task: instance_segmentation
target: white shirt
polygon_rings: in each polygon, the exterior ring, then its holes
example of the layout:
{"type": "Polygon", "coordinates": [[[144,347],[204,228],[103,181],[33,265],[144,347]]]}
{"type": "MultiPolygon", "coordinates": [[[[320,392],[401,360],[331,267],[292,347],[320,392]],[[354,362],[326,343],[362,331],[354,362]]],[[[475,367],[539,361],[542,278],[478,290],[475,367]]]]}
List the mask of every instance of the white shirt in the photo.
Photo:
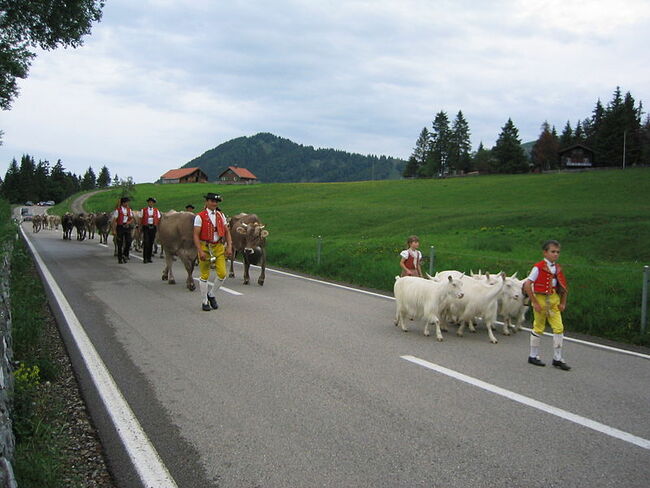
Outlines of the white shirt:
{"type": "Polygon", "coordinates": [[[148,207],[147,213],[148,217],[146,225],[153,225],[154,223],[154,214],[157,214],[157,216],[160,220],[160,213],[157,209],[155,212],[153,212],[154,208],[152,207],[148,207]]]}
{"type": "Polygon", "coordinates": [[[127,207],[120,206],[119,208],[115,210],[113,214],[113,218],[118,219],[117,222],[118,225],[125,225],[128,219],[128,211],[127,207]]]}
{"type": "Polygon", "coordinates": [[[408,259],[409,255],[413,256],[414,260],[414,264],[417,268],[418,263],[422,260],[422,255],[420,251],[416,250],[412,251],[411,249],[407,249],[405,250],[400,252],[400,256],[404,259],[408,259]]]}
{"type": "MultiPolygon", "coordinates": [[[[539,275],[539,269],[534,265],[527,279],[532,282],[536,281],[539,275]]],[[[556,265],[547,259],[543,258],[552,274],[555,276],[557,272],[556,265]]],[[[553,278],[552,285],[554,288],[557,284],[557,279],[553,278]]]]}
{"type": "MultiPolygon", "coordinates": [[[[217,216],[217,210],[213,211],[208,209],[208,215],[213,226],[214,230],[214,235],[213,240],[216,241],[220,238],[217,231],[217,224],[216,220],[217,216]]],[[[194,220],[194,227],[202,227],[202,221],[201,216],[197,214],[194,220]]],[[[221,217],[224,227],[228,224],[225,216],[221,211],[221,217]]]]}

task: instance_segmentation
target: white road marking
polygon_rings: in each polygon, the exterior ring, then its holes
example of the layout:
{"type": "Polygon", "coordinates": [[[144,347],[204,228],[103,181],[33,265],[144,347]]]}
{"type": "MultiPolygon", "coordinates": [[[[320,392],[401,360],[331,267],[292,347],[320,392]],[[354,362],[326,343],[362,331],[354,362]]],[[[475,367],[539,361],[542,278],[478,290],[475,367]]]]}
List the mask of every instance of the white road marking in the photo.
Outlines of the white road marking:
{"type": "MultiPolygon", "coordinates": [[[[218,289],[221,291],[221,290],[226,292],[227,293],[237,296],[243,296],[243,294],[234,290],[228,288],[224,286],[222,286],[218,289]]],[[[192,278],[195,279],[193,280],[198,282],[199,280],[199,278],[192,278]]],[[[214,283],[209,281],[208,282],[208,283],[214,286],[214,283]]]]}
{"type": "Polygon", "coordinates": [[[514,401],[559,417],[607,435],[624,441],[646,449],[650,449],[650,440],[642,438],[570,412],[513,392],[469,376],[410,355],[403,355],[401,358],[418,365],[480,388],[487,391],[507,398],[514,401]]]}
{"type": "Polygon", "coordinates": [[[161,488],[179,488],[153,446],[96,350],[67,300],[34,246],[21,228],[24,237],[30,248],[36,262],[41,271],[44,280],[50,288],[64,315],[71,334],[80,352],[83,360],[108,414],[127,451],[132,463],[142,482],[143,486],[161,488]]]}

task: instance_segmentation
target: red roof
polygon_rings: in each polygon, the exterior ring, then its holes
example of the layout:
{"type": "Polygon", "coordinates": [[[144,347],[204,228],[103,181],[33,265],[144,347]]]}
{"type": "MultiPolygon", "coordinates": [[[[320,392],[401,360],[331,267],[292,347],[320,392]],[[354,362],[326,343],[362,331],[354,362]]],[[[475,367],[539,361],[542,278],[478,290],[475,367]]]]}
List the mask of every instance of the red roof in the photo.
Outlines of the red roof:
{"type": "Polygon", "coordinates": [[[255,175],[251,172],[245,168],[241,168],[236,166],[229,166],[227,170],[222,173],[222,174],[229,170],[233,171],[237,176],[241,178],[252,179],[257,179],[255,175]]]}
{"type": "Polygon", "coordinates": [[[201,168],[196,167],[191,168],[183,168],[170,170],[161,176],[162,179],[178,179],[190,175],[201,168]]]}

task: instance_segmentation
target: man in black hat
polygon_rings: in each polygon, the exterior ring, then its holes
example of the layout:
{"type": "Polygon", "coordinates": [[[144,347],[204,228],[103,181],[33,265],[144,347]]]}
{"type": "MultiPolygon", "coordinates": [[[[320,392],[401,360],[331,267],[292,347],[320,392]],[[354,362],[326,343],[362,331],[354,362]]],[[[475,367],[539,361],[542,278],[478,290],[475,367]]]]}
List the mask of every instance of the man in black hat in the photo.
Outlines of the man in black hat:
{"type": "Polygon", "coordinates": [[[205,209],[196,215],[194,221],[194,231],[193,238],[197,250],[200,274],[199,285],[202,303],[202,311],[208,311],[219,308],[214,294],[222,285],[226,277],[227,271],[225,258],[230,256],[232,252],[232,241],[226,217],[218,207],[223,198],[219,195],[214,193],[209,193],[204,196],[206,202],[205,209]],[[211,288],[208,282],[211,267],[215,268],[217,276],[211,288]]]}
{"type": "Polygon", "coordinates": [[[132,238],[132,229],[134,221],[133,211],[130,207],[130,197],[121,197],[113,215],[113,232],[115,236],[115,241],[117,245],[117,251],[118,263],[122,264],[127,262],[130,258],[129,255],[132,238]]]}
{"type": "Polygon", "coordinates": [[[156,202],[156,198],[150,197],[147,200],[147,207],[142,209],[142,214],[141,227],[143,239],[143,263],[152,263],[152,255],[154,242],[161,215],[159,210],[153,206],[156,202]]]}
{"type": "Polygon", "coordinates": [[[192,204],[188,204],[187,206],[186,204],[185,211],[186,211],[194,213],[195,208],[192,204]]]}

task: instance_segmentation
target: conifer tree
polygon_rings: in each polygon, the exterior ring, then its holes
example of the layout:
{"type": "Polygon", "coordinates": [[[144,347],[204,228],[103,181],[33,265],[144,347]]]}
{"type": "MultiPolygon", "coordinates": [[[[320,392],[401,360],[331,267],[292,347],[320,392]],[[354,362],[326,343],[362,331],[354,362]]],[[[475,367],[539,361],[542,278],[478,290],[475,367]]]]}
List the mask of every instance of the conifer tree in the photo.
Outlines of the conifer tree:
{"type": "Polygon", "coordinates": [[[20,203],[19,184],[19,169],[18,164],[15,158],[13,158],[7,171],[2,186],[2,197],[12,203],[20,203]]]}
{"type": "Polygon", "coordinates": [[[476,152],[474,154],[472,158],[472,165],[475,169],[481,173],[491,173],[492,164],[492,154],[491,150],[485,148],[481,140],[476,152]]]}
{"type": "Polygon", "coordinates": [[[563,149],[567,147],[572,145],[574,141],[574,136],[573,131],[571,127],[570,121],[567,122],[559,139],[559,143],[561,148],[563,149]]]}
{"type": "Polygon", "coordinates": [[[493,171],[499,173],[519,173],[528,172],[529,168],[528,159],[522,147],[519,137],[518,131],[510,117],[501,132],[492,151],[494,158],[493,171]]]}
{"type": "Polygon", "coordinates": [[[110,173],[107,167],[103,166],[101,169],[99,174],[97,178],[97,187],[100,188],[106,188],[110,186],[111,180],[110,173]]]}
{"type": "Polygon", "coordinates": [[[417,140],[413,153],[409,159],[404,171],[403,176],[408,177],[416,177],[421,176],[422,171],[425,166],[430,148],[430,136],[426,127],[424,127],[421,132],[417,140]]]}
{"type": "Polygon", "coordinates": [[[80,184],[80,190],[90,190],[96,188],[96,177],[92,167],[89,167],[83,177],[80,184]]]}
{"type": "Polygon", "coordinates": [[[432,130],[430,135],[431,143],[426,168],[424,172],[426,176],[443,176],[447,174],[449,170],[448,166],[450,133],[448,116],[444,111],[440,111],[436,116],[432,124],[432,130]]]}
{"type": "Polygon", "coordinates": [[[463,173],[471,171],[472,159],[470,154],[471,148],[470,133],[469,126],[463,115],[462,111],[459,110],[454,121],[450,132],[449,143],[449,170],[463,173]]]}

